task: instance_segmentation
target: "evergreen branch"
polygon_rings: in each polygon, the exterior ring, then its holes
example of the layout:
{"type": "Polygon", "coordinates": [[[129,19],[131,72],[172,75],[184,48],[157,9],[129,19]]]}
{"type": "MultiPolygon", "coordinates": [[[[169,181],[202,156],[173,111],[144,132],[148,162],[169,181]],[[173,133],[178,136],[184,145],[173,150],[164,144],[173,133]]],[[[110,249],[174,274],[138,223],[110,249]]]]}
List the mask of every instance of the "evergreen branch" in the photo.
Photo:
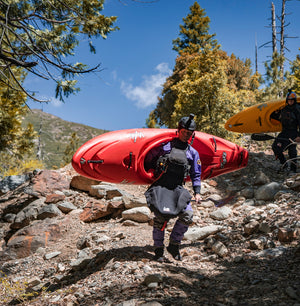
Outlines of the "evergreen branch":
{"type": "MultiPolygon", "coordinates": [[[[14,74],[11,70],[9,66],[8,68],[10,73],[14,80],[24,93],[29,97],[35,101],[38,102],[42,103],[43,102],[50,102],[50,100],[40,100],[31,95],[28,91],[26,91],[24,87],[22,85],[17,79],[14,74]]],[[[26,102],[25,103],[27,106],[26,102]]]]}
{"type": "Polygon", "coordinates": [[[17,65],[15,66],[20,66],[25,68],[29,67],[33,67],[37,65],[39,63],[35,62],[26,62],[18,60],[12,57],[9,57],[3,54],[0,49],[0,59],[4,60],[5,62],[9,62],[9,63],[17,65]]]}
{"type": "MultiPolygon", "coordinates": [[[[35,46],[38,51],[39,49],[40,54],[37,52],[30,46],[13,30],[10,27],[6,26],[7,29],[12,32],[12,34],[16,36],[16,37],[26,48],[32,52],[32,54],[39,58],[41,61],[45,61],[50,64],[64,71],[75,74],[78,73],[82,74],[97,70],[100,66],[100,64],[92,68],[84,70],[79,70],[75,69],[70,65],[68,65],[61,61],[59,61],[57,57],[50,51],[48,51],[52,53],[49,53],[61,63],[59,64],[58,64],[53,61],[48,57],[46,55],[41,49],[36,46],[35,46]]],[[[27,67],[24,62],[20,62],[20,66],[25,67],[27,67]]],[[[26,32],[28,35],[27,29],[24,29],[26,32]]],[[[28,67],[36,66],[35,65],[37,64],[29,66],[28,67]]],[[[17,60],[13,63],[17,64],[17,60]]],[[[10,61],[12,62],[13,60],[12,58],[10,61]]],[[[1,24],[5,26],[3,23],[1,24]]],[[[9,58],[7,59],[9,62],[9,58]]]]}

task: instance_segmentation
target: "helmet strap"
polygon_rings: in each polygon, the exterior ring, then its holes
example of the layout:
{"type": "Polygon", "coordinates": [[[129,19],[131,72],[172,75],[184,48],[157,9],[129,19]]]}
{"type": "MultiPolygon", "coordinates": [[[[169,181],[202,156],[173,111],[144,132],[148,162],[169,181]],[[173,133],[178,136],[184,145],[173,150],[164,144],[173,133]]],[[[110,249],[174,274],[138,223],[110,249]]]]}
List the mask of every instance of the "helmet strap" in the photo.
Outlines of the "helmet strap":
{"type": "Polygon", "coordinates": [[[195,136],[195,132],[193,132],[191,139],[190,145],[192,145],[194,141],[195,136]]]}

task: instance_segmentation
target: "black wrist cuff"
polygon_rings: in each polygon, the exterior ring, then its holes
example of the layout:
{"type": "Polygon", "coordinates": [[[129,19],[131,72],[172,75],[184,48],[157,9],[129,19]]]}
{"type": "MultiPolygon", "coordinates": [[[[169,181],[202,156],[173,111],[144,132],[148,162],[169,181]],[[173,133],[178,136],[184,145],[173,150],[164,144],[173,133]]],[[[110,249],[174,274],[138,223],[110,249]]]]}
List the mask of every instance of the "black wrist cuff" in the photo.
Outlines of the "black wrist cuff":
{"type": "Polygon", "coordinates": [[[200,192],[201,186],[193,186],[194,193],[197,194],[197,193],[200,194],[200,192]]]}

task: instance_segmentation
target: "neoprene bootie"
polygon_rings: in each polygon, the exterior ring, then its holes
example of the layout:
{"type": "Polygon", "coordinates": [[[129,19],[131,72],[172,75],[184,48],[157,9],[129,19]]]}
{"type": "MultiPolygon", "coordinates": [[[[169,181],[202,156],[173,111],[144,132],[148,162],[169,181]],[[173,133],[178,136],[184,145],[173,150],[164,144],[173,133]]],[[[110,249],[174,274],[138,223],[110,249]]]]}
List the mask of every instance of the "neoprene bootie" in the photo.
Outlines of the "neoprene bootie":
{"type": "Polygon", "coordinates": [[[164,247],[157,247],[154,251],[155,255],[153,259],[157,261],[162,262],[164,261],[164,257],[163,255],[164,251],[164,247]]]}
{"type": "Polygon", "coordinates": [[[167,248],[167,251],[171,254],[174,259],[180,261],[182,260],[182,258],[179,251],[179,245],[175,244],[171,244],[171,242],[167,248]]]}

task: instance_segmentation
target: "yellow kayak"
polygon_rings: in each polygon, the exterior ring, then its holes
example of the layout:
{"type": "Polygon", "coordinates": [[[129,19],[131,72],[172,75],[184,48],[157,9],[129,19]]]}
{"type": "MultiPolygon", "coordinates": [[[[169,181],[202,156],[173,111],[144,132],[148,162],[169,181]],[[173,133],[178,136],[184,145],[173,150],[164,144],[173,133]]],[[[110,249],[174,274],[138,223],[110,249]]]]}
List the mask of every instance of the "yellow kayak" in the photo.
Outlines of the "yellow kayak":
{"type": "MultiPolygon", "coordinates": [[[[259,133],[276,132],[280,132],[282,128],[281,123],[277,120],[271,118],[271,114],[277,111],[282,109],[286,104],[286,99],[281,99],[283,100],[271,101],[262,103],[249,107],[245,109],[228,119],[225,124],[225,128],[229,131],[241,133],[259,133]]],[[[300,98],[297,98],[297,103],[300,103],[300,98]]]]}

